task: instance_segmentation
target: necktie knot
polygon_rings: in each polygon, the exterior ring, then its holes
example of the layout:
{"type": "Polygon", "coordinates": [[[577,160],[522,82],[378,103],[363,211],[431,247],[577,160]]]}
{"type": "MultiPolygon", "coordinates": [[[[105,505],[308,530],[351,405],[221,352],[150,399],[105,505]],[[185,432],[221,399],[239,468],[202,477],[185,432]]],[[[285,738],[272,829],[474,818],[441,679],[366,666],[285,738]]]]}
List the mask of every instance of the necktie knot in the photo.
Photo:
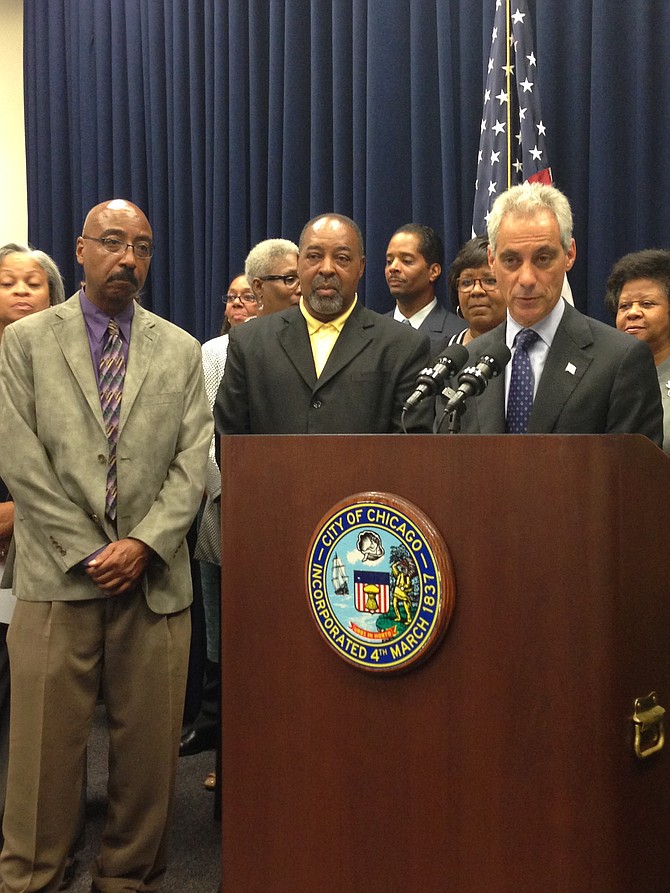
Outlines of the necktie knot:
{"type": "Polygon", "coordinates": [[[526,328],[519,331],[515,337],[514,346],[519,349],[526,351],[538,340],[539,336],[537,332],[531,329],[526,328]]]}

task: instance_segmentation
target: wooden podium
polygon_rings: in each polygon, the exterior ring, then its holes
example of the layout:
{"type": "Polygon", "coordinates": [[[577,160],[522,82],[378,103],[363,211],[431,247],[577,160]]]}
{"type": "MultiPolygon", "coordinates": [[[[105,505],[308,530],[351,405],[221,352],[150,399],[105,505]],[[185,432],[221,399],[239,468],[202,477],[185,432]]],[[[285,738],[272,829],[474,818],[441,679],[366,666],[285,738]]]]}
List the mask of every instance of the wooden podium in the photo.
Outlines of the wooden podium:
{"type": "Polygon", "coordinates": [[[662,706],[670,705],[670,462],[654,445],[639,436],[339,436],[223,437],[222,709],[223,893],[442,893],[664,893],[670,864],[670,743],[645,760],[634,756],[635,700],[655,691],[662,706]],[[304,578],[307,549],[317,524],[335,503],[360,491],[383,491],[409,499],[435,523],[451,554],[456,580],[455,610],[443,640],[423,664],[402,674],[375,675],[347,664],[324,641],[308,608],[304,578]]]}

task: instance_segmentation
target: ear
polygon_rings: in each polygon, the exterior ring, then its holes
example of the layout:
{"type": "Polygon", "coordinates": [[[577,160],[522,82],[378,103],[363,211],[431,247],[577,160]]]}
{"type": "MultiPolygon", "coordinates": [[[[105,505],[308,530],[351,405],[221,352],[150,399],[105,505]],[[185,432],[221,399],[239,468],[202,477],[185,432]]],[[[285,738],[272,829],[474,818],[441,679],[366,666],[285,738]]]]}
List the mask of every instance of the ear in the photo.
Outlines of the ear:
{"type": "Polygon", "coordinates": [[[84,261],[83,260],[84,239],[81,236],[77,238],[76,249],[76,258],[79,264],[83,266],[84,261]]]}
{"type": "Polygon", "coordinates": [[[436,281],[441,274],[442,270],[441,264],[435,263],[430,265],[429,270],[429,280],[431,283],[436,281]]]}
{"type": "Polygon", "coordinates": [[[571,241],[570,249],[566,254],[566,272],[570,270],[574,264],[576,257],[576,244],[574,238],[571,241]]]}

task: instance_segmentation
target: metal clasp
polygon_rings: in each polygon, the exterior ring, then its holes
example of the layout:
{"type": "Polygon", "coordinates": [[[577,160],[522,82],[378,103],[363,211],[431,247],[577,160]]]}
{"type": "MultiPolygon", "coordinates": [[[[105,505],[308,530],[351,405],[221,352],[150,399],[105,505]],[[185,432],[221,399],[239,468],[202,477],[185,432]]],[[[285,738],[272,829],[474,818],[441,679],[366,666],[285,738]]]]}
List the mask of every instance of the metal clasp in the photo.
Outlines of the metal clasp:
{"type": "Polygon", "coordinates": [[[644,759],[659,751],[663,748],[665,739],[664,723],[665,709],[659,704],[656,692],[651,692],[648,696],[636,699],[633,718],[635,729],[634,750],[637,758],[644,759]]]}

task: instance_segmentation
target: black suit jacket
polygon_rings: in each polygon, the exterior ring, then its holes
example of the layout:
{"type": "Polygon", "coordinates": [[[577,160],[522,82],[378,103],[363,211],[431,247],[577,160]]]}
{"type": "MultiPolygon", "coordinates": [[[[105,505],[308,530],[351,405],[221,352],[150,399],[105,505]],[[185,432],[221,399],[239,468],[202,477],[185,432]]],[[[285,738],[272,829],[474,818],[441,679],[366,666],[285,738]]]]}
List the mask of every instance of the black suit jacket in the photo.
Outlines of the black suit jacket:
{"type": "MultiPolygon", "coordinates": [[[[217,432],[229,434],[353,433],[391,433],[401,431],[402,405],[414,388],[418,373],[428,364],[430,355],[428,338],[357,303],[340,334],[319,379],[317,380],[306,321],[297,306],[265,317],[251,320],[231,330],[224,375],[216,398],[214,411],[217,432]]],[[[408,430],[430,432],[433,418],[432,400],[427,400],[418,409],[407,412],[405,421],[408,430]]]]}
{"type": "MultiPolygon", "coordinates": [[[[528,433],[596,434],[601,433],[641,433],[660,445],[662,440],[662,411],[659,387],[652,353],[646,344],[603,323],[585,316],[567,303],[563,315],[548,353],[529,419],[528,433]]],[[[465,433],[499,434],[505,432],[505,373],[491,380],[481,396],[469,399],[460,429],[465,433]]],[[[484,353],[489,343],[505,341],[506,321],[499,326],[469,343],[468,348],[473,362],[484,353]]]]}

